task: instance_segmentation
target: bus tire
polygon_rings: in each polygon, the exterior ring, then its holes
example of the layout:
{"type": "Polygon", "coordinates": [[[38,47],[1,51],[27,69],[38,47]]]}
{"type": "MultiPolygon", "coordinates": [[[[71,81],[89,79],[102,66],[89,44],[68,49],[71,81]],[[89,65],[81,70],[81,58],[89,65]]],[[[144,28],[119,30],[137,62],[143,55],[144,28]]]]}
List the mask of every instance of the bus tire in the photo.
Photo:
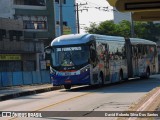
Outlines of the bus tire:
{"type": "Polygon", "coordinates": [[[122,81],[123,81],[123,70],[120,70],[119,75],[119,82],[122,81]]]}
{"type": "Polygon", "coordinates": [[[71,89],[71,85],[64,85],[64,88],[67,90],[71,89]]]}
{"type": "Polygon", "coordinates": [[[150,75],[150,68],[148,67],[147,66],[145,78],[148,79],[149,79],[150,75]]]}

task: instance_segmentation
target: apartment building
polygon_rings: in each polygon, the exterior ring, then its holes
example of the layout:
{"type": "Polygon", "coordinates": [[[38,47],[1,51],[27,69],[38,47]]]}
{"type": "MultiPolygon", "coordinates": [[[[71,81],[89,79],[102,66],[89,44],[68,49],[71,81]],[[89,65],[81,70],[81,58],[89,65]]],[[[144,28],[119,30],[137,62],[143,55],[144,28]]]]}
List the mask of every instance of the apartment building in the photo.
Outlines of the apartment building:
{"type": "MultiPolygon", "coordinates": [[[[1,41],[0,55],[3,52],[2,58],[4,55],[9,58],[15,58],[9,53],[14,54],[18,54],[19,58],[27,58],[23,60],[29,62],[25,64],[24,64],[22,59],[19,63],[18,59],[19,67],[14,67],[12,68],[17,68],[18,72],[20,70],[35,70],[40,69],[39,62],[42,58],[42,56],[40,56],[43,51],[45,46],[50,44],[51,41],[56,37],[60,35],[60,24],[59,26],[60,20],[60,9],[59,0],[0,0],[0,19],[1,17],[0,26],[0,43],[1,41]],[[23,65],[26,65],[31,66],[26,69],[23,65]],[[29,58],[25,57],[21,57],[24,56],[28,56],[29,58]],[[7,41],[7,47],[6,45],[5,41],[6,43],[7,41]]],[[[75,0],[63,0],[62,7],[64,31],[64,34],[72,34],[76,33],[76,17],[75,4],[75,0]]],[[[4,67],[8,64],[7,60],[3,59],[5,60],[1,60],[1,64],[6,63],[4,67]]],[[[16,65],[14,60],[14,63],[11,65],[16,65]]],[[[3,67],[2,70],[0,71],[3,71],[3,67]]]]}
{"type": "Polygon", "coordinates": [[[41,70],[41,64],[44,60],[43,58],[44,46],[48,45],[55,37],[55,25],[54,2],[53,0],[0,0],[0,18],[1,16],[0,25],[0,58],[0,71],[33,71],[41,70]]]}
{"type": "MultiPolygon", "coordinates": [[[[24,37],[26,40],[29,39],[35,39],[48,41],[48,43],[54,38],[60,35],[61,35],[60,32],[60,4],[59,6],[60,1],[58,0],[1,0],[0,3],[0,17],[14,19],[22,20],[23,22],[24,37]]],[[[63,23],[64,27],[63,28],[64,34],[75,34],[77,31],[76,20],[75,1],[76,0],[62,0],[62,11],[63,23]]]]}

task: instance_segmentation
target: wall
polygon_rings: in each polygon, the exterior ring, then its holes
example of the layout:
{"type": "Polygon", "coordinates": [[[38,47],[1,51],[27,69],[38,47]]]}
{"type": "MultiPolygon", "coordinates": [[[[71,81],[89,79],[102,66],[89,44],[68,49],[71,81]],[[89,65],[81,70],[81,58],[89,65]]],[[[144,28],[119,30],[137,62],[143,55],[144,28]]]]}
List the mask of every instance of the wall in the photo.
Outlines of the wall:
{"type": "Polygon", "coordinates": [[[24,52],[28,52],[39,53],[44,51],[44,46],[43,42],[39,41],[21,41],[23,40],[19,41],[11,41],[7,39],[3,39],[3,41],[0,41],[0,54],[2,50],[3,51],[11,51],[13,54],[13,52],[17,53],[15,52],[19,53],[17,51],[21,52],[20,53],[24,52]]]}
{"type": "Polygon", "coordinates": [[[4,18],[0,18],[0,29],[11,30],[17,30],[22,31],[23,29],[23,21],[21,20],[17,20],[4,18]]]}
{"type": "Polygon", "coordinates": [[[11,0],[0,0],[0,17],[7,18],[13,18],[14,10],[12,9],[12,5],[13,1],[11,0]]]}
{"type": "Polygon", "coordinates": [[[50,71],[33,71],[31,72],[0,72],[0,88],[3,87],[18,86],[23,85],[27,85],[40,84],[51,83],[49,72],[50,71]]]}

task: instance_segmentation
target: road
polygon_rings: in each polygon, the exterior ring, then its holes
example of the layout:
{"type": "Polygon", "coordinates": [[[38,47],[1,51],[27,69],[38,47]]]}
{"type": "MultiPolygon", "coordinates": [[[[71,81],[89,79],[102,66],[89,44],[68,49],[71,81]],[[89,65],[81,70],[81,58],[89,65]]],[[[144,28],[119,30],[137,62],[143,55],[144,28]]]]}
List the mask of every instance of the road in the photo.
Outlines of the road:
{"type": "MultiPolygon", "coordinates": [[[[116,84],[112,84],[101,87],[89,86],[73,87],[71,90],[67,91],[63,89],[39,94],[22,97],[17,98],[9,100],[3,101],[0,104],[0,111],[24,111],[22,112],[29,111],[39,112],[42,111],[52,111],[41,115],[44,117],[48,117],[44,119],[53,119],[57,120],[62,119],[67,120],[74,119],[72,120],[79,119],[90,119],[94,120],[101,119],[106,119],[105,114],[103,118],[104,111],[127,111],[146,95],[149,92],[155,88],[160,86],[160,81],[157,77],[151,76],[151,78],[147,80],[134,79],[129,81],[116,84]],[[69,114],[64,111],[75,111],[75,112],[70,112],[68,117],[62,118],[63,115],[67,114],[69,114]],[[96,112],[98,113],[94,113],[94,111],[103,111],[102,113],[96,112]],[[76,114],[78,114],[78,116],[84,116],[82,117],[76,117],[75,118],[76,114]],[[62,111],[64,112],[57,112],[58,111],[62,111]],[[82,111],[80,112],[76,112],[77,111],[82,111]],[[101,115],[100,117],[97,115],[101,115]],[[92,117],[87,117],[90,116],[92,117]]],[[[114,117],[107,117],[107,120],[115,120],[118,118],[114,117]]],[[[24,120],[26,118],[20,118],[24,120]]],[[[0,119],[4,119],[5,118],[0,118],[0,119]]],[[[18,118],[14,118],[12,119],[16,119],[18,118]]],[[[9,119],[11,118],[6,118],[9,119]]],[[[39,119],[41,118],[36,118],[39,119]]]]}

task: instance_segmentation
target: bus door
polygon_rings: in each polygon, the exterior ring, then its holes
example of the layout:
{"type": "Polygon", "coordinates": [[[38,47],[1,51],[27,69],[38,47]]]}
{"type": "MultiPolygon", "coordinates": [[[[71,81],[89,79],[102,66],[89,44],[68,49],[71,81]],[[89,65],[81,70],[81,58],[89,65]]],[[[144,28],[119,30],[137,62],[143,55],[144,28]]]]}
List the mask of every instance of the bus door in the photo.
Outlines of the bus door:
{"type": "Polygon", "coordinates": [[[138,47],[136,46],[132,46],[132,50],[133,54],[132,53],[133,57],[132,55],[133,63],[132,62],[133,65],[133,76],[139,76],[139,72],[138,59],[138,47]]]}
{"type": "Polygon", "coordinates": [[[98,61],[96,49],[96,44],[94,41],[90,46],[90,56],[91,70],[91,74],[90,72],[91,78],[91,84],[97,84],[98,82],[98,66],[97,68],[98,61]]]}

